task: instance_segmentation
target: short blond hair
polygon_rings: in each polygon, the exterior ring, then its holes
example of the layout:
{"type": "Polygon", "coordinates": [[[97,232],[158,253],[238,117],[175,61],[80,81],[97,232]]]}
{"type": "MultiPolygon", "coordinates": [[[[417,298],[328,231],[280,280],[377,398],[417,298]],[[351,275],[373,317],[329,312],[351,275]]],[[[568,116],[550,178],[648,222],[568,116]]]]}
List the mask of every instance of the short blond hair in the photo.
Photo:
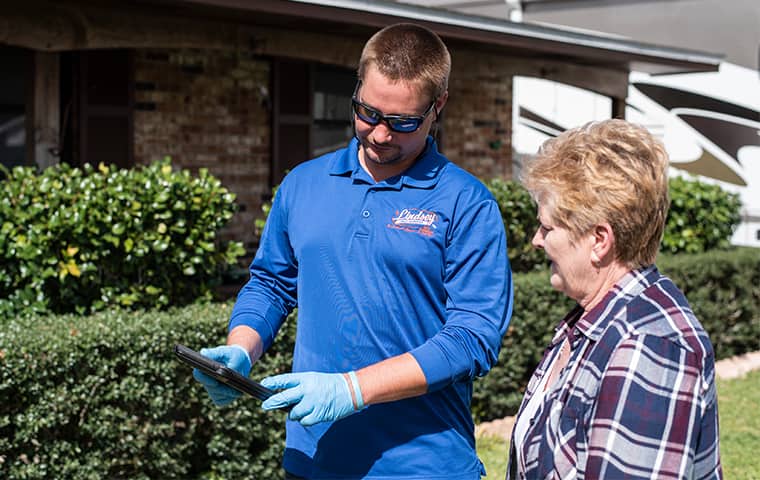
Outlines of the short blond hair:
{"type": "Polygon", "coordinates": [[[576,240],[582,235],[590,232],[595,225],[605,222],[610,224],[615,236],[614,254],[616,259],[633,269],[654,264],[661,243],[669,204],[667,171],[668,159],[664,146],[643,127],[617,119],[589,123],[567,131],[543,144],[535,158],[525,168],[522,181],[535,199],[540,200],[547,206],[550,219],[570,231],[571,240],[576,240]]]}
{"type": "Polygon", "coordinates": [[[399,23],[384,28],[373,35],[365,45],[361,55],[358,70],[359,80],[364,80],[367,70],[373,66],[385,77],[393,81],[406,82],[413,85],[419,85],[420,93],[430,97],[430,101],[440,98],[448,89],[448,80],[451,68],[451,59],[449,51],[438,35],[427,28],[412,23],[399,23]]]}

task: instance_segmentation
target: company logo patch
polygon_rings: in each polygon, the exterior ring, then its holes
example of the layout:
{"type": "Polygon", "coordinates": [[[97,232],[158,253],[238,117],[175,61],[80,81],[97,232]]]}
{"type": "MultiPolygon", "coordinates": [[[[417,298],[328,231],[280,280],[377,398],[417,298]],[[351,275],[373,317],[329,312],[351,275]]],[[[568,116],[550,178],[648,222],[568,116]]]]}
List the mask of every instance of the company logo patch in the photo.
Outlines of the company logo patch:
{"type": "Polygon", "coordinates": [[[437,227],[438,216],[435,212],[414,208],[406,208],[400,211],[396,211],[389,224],[386,224],[388,228],[396,229],[419,234],[428,237],[433,236],[437,227]]]}

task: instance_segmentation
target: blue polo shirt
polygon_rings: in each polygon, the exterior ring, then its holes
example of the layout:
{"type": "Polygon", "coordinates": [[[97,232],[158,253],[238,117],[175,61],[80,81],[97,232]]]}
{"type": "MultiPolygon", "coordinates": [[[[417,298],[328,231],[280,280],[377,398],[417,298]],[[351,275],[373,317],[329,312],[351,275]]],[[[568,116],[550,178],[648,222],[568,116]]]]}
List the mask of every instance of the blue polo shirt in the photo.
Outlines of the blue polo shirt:
{"type": "Polygon", "coordinates": [[[480,181],[439,154],[431,137],[420,159],[403,174],[375,183],[358,162],[358,142],[354,138],[347,147],[299,165],[284,179],[276,195],[259,248],[251,266],[251,278],[239,294],[228,328],[246,324],[258,331],[268,349],[287,314],[298,305],[298,323],[292,371],[344,372],[361,368],[409,351],[416,358],[430,386],[427,395],[400,401],[373,405],[340,421],[307,427],[288,420],[284,468],[294,474],[310,478],[420,479],[424,478],[479,479],[482,467],[476,455],[470,406],[473,377],[485,374],[497,360],[500,344],[511,317],[512,285],[503,224],[496,200],[480,181]]]}

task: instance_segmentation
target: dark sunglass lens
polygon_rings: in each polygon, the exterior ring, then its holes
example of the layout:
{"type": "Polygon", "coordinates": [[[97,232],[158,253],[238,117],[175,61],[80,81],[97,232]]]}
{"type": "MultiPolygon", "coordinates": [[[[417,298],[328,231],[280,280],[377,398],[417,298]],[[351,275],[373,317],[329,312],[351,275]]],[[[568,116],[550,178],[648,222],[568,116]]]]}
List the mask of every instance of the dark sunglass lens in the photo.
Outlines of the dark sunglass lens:
{"type": "Polygon", "coordinates": [[[371,125],[377,125],[381,119],[381,115],[379,113],[367,108],[367,107],[358,103],[354,103],[354,110],[357,116],[363,121],[371,125]]]}
{"type": "Polygon", "coordinates": [[[389,119],[388,122],[389,125],[392,130],[403,133],[407,133],[415,131],[419,128],[420,123],[421,122],[417,119],[398,118],[400,119],[389,119]]]}

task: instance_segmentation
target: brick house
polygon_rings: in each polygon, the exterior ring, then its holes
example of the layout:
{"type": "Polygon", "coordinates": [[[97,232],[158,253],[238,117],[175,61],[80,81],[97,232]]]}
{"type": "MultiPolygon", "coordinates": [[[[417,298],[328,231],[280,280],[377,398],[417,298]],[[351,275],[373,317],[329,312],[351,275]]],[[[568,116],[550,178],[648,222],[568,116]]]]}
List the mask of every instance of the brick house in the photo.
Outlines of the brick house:
{"type": "Polygon", "coordinates": [[[6,2],[0,8],[0,159],[4,165],[24,164],[45,167],[61,161],[76,165],[103,162],[129,167],[171,156],[176,167],[192,169],[206,167],[237,195],[240,210],[224,235],[244,242],[251,253],[257,244],[252,223],[286,170],[300,162],[345,143],[351,134],[348,103],[355,84],[355,68],[364,42],[380,27],[403,20],[421,23],[438,32],[450,48],[453,62],[449,101],[437,134],[445,155],[481,178],[511,178],[513,153],[510,143],[514,110],[512,99],[512,78],[518,75],[550,79],[599,93],[612,98],[611,116],[623,116],[630,69],[660,73],[716,70],[721,58],[706,53],[670,48],[556,28],[470,16],[397,3],[352,1],[221,0],[55,1],[6,2]]]}

